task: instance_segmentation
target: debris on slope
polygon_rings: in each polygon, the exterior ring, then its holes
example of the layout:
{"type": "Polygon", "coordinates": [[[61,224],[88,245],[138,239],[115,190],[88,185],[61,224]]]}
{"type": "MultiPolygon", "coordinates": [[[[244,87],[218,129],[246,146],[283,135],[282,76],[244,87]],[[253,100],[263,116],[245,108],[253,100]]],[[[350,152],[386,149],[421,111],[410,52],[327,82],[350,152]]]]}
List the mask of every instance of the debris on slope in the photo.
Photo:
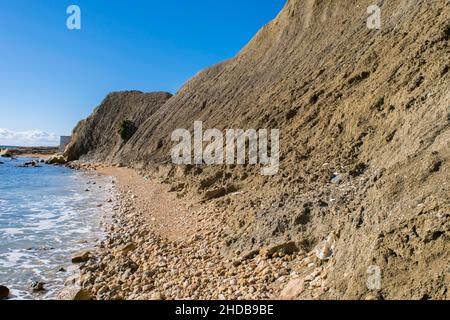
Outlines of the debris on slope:
{"type": "Polygon", "coordinates": [[[100,159],[104,161],[113,161],[116,155],[136,132],[136,130],[162,106],[172,95],[164,92],[152,93],[144,93],[136,91],[110,93],[101,104],[88,119],[81,121],[74,130],[72,142],[67,147],[65,153],[66,157],[71,161],[81,158],[100,159]]]}
{"type": "MultiPolygon", "coordinates": [[[[225,208],[231,214],[224,225],[226,252],[231,255],[236,251],[249,252],[278,243],[293,241],[301,243],[305,251],[310,252],[331,233],[335,234],[332,259],[336,264],[328,276],[329,298],[364,298],[373,293],[367,286],[368,270],[374,265],[382,271],[382,287],[376,294],[384,299],[407,298],[448,298],[450,191],[450,139],[448,55],[450,4],[446,0],[386,1],[381,4],[383,23],[381,30],[371,30],[366,27],[367,9],[373,1],[350,1],[290,0],[278,17],[259,32],[237,57],[207,69],[192,79],[174,96],[158,105],[125,144],[113,147],[98,143],[75,142],[79,151],[72,157],[124,163],[173,186],[179,195],[202,199],[209,198],[218,208],[225,208]],[[178,128],[192,129],[195,120],[202,120],[205,127],[223,129],[230,128],[281,129],[281,166],[279,174],[273,177],[261,177],[257,167],[241,166],[196,166],[176,167],[170,163],[171,133],[178,128]],[[231,184],[236,192],[222,192],[231,184]]],[[[114,128],[115,121],[101,125],[100,131],[78,130],[80,142],[88,133],[94,140],[104,138],[104,130],[114,128]]],[[[121,110],[121,104],[114,102],[114,106],[121,110]]]]}

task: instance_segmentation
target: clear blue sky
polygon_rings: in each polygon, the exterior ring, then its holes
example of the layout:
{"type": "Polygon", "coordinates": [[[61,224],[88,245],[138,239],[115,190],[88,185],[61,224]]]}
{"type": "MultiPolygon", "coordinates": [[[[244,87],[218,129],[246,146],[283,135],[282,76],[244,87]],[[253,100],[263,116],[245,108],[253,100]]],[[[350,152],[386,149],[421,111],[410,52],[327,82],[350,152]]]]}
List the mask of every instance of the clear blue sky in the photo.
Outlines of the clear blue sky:
{"type": "Polygon", "coordinates": [[[76,123],[87,116],[102,100],[108,92],[120,90],[167,91],[175,93],[183,83],[203,68],[234,56],[254,35],[264,25],[274,18],[285,4],[286,0],[177,0],[173,1],[153,0],[132,0],[126,1],[104,0],[16,0],[12,1],[0,0],[0,128],[18,132],[38,129],[59,135],[69,134],[76,123]],[[67,15],[66,10],[70,4],[77,4],[81,9],[82,30],[69,31],[66,26],[67,15]]]}

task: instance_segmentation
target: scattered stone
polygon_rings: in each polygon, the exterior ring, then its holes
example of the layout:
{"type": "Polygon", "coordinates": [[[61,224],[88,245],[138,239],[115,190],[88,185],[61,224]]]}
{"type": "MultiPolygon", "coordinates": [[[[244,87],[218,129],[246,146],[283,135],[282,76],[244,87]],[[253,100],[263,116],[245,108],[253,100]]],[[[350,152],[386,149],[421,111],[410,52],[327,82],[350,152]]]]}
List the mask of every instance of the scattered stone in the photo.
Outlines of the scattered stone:
{"type": "Polygon", "coordinates": [[[299,247],[297,246],[296,242],[292,241],[288,242],[273,246],[269,248],[264,248],[260,250],[259,254],[264,257],[270,257],[274,255],[276,253],[281,253],[289,255],[299,251],[299,247]]]}
{"type": "Polygon", "coordinates": [[[247,260],[252,259],[259,254],[261,250],[254,250],[247,252],[242,255],[242,260],[247,260]]]}
{"type": "Polygon", "coordinates": [[[126,254],[130,252],[135,250],[136,248],[136,244],[132,243],[129,243],[119,248],[118,251],[124,254],[126,254]]]}
{"type": "Polygon", "coordinates": [[[67,164],[67,159],[62,155],[57,154],[49,158],[46,162],[46,164],[50,164],[61,165],[67,164]]]}
{"type": "Polygon", "coordinates": [[[429,171],[430,173],[434,173],[440,171],[440,167],[441,168],[443,163],[442,160],[438,159],[433,159],[429,167],[429,171]]]}
{"type": "Polygon", "coordinates": [[[72,288],[70,289],[66,289],[61,292],[58,296],[58,300],[75,301],[85,301],[92,300],[92,298],[88,291],[83,289],[72,288]]]}
{"type": "Polygon", "coordinates": [[[304,280],[298,278],[290,281],[280,294],[280,299],[285,300],[292,300],[298,298],[300,294],[304,291],[305,287],[304,284],[304,280]]]}
{"type": "Polygon", "coordinates": [[[165,296],[162,293],[158,292],[156,293],[155,293],[150,296],[150,300],[156,301],[161,300],[165,300],[165,296]]]}
{"type": "Polygon", "coordinates": [[[0,300],[3,299],[5,299],[9,297],[10,291],[8,287],[1,285],[0,286],[0,300]]]}
{"type": "Polygon", "coordinates": [[[45,283],[40,281],[33,281],[30,285],[30,289],[34,290],[32,291],[35,292],[39,292],[46,291],[45,287],[45,283]]]}
{"type": "Polygon", "coordinates": [[[241,259],[235,259],[233,262],[233,266],[236,267],[240,266],[242,263],[241,259]]]}
{"type": "Polygon", "coordinates": [[[71,260],[73,261],[71,262],[75,264],[82,263],[89,261],[90,257],[90,252],[88,251],[82,251],[84,252],[80,252],[73,255],[71,260]]]}
{"type": "Polygon", "coordinates": [[[340,184],[342,182],[342,178],[341,174],[337,173],[334,173],[333,178],[332,176],[331,183],[334,184],[340,184]]]}
{"type": "Polygon", "coordinates": [[[206,192],[204,196],[204,200],[210,200],[222,197],[226,195],[226,189],[223,187],[220,188],[211,190],[210,190],[206,192]]]}
{"type": "Polygon", "coordinates": [[[1,151],[0,152],[0,157],[8,158],[12,158],[13,156],[11,152],[10,153],[9,149],[5,149],[1,151]]]}
{"type": "Polygon", "coordinates": [[[78,282],[79,284],[80,279],[79,275],[72,275],[65,280],[64,285],[64,286],[68,287],[76,285],[78,282]]]}
{"type": "Polygon", "coordinates": [[[381,300],[382,298],[379,293],[369,293],[365,298],[366,301],[374,301],[381,300]]]}
{"type": "Polygon", "coordinates": [[[36,167],[37,165],[38,164],[34,161],[30,161],[32,162],[28,162],[24,163],[23,167],[36,167]]]}
{"type": "MultiPolygon", "coordinates": [[[[227,260],[221,253],[224,238],[220,221],[220,212],[206,207],[201,213],[201,227],[193,220],[182,220],[189,225],[193,224],[192,234],[184,238],[169,240],[158,233],[154,228],[165,227],[155,216],[146,217],[142,208],[133,208],[131,197],[135,191],[118,185],[119,192],[112,218],[103,221],[109,234],[99,243],[95,253],[86,263],[80,265],[80,276],[76,275],[71,281],[66,281],[68,287],[81,286],[93,299],[104,300],[168,300],[179,299],[202,300],[209,299],[234,300],[239,299],[264,300],[280,296],[280,291],[288,284],[290,279],[297,279],[306,270],[306,254],[299,252],[304,245],[290,240],[264,249],[243,253],[239,250],[235,251],[235,255],[227,260]],[[152,221],[156,223],[145,223],[152,221]]],[[[299,295],[303,287],[298,284],[292,290],[291,296],[299,295]]],[[[86,261],[87,256],[80,255],[79,262],[86,261]]],[[[322,278],[313,283],[317,285],[323,284],[322,278]]],[[[284,292],[283,299],[289,299],[289,293],[284,292]]]]}

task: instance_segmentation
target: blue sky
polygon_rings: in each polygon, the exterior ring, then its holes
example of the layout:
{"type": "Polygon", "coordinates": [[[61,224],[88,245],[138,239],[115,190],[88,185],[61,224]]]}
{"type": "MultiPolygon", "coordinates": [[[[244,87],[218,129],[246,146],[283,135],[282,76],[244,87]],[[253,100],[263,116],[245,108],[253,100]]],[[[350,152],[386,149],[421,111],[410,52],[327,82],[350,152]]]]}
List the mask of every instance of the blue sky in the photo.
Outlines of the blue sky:
{"type": "Polygon", "coordinates": [[[47,144],[55,139],[50,135],[50,141],[44,142],[45,133],[60,135],[69,134],[78,121],[88,116],[109,92],[121,90],[166,91],[175,93],[184,82],[206,67],[232,57],[251,39],[260,28],[274,18],[285,4],[285,0],[186,0],[182,1],[142,0],[117,1],[111,0],[16,0],[12,1],[0,0],[0,144],[47,144]],[[67,30],[67,7],[74,4],[81,8],[82,30],[67,30]],[[42,140],[33,141],[37,137],[42,140]]]}

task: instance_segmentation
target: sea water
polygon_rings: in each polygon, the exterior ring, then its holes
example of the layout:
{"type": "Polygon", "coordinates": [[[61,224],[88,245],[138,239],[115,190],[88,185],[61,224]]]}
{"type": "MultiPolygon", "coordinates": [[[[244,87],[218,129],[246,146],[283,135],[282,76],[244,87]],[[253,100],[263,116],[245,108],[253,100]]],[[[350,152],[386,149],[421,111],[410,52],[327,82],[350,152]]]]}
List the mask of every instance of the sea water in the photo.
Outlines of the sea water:
{"type": "Polygon", "coordinates": [[[101,222],[107,210],[107,201],[111,196],[111,179],[97,175],[80,172],[65,167],[41,164],[37,167],[20,167],[26,162],[33,159],[25,158],[12,159],[0,157],[0,284],[11,288],[11,299],[55,299],[64,286],[65,279],[78,270],[71,264],[71,257],[75,252],[93,247],[103,237],[101,222]],[[45,282],[45,292],[33,292],[30,286],[34,281],[45,282]]]}

